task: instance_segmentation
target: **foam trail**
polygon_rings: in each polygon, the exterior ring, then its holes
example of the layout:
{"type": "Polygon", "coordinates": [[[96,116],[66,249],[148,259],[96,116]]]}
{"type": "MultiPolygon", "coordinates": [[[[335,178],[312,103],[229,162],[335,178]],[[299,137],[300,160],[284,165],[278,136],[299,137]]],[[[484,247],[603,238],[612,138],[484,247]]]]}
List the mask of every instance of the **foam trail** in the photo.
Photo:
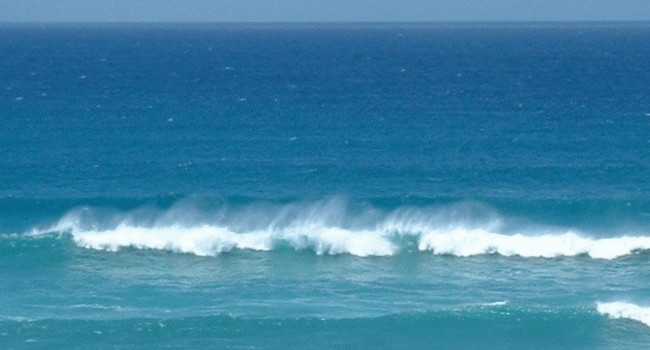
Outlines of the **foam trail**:
{"type": "Polygon", "coordinates": [[[631,303],[619,302],[604,303],[598,302],[597,305],[597,312],[602,315],[606,315],[614,319],[618,319],[623,318],[638,321],[650,327],[650,307],[642,307],[631,303]]]}

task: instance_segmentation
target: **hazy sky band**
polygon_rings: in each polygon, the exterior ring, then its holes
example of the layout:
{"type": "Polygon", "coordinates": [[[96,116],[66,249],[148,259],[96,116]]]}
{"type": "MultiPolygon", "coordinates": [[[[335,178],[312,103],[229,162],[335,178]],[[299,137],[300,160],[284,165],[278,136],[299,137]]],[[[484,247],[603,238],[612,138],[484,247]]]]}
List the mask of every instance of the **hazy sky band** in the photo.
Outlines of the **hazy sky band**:
{"type": "Polygon", "coordinates": [[[650,0],[502,0],[498,1],[476,0],[266,0],[58,0],[0,0],[0,21],[5,22],[304,22],[352,21],[356,22],[413,21],[650,21],[650,0]]]}

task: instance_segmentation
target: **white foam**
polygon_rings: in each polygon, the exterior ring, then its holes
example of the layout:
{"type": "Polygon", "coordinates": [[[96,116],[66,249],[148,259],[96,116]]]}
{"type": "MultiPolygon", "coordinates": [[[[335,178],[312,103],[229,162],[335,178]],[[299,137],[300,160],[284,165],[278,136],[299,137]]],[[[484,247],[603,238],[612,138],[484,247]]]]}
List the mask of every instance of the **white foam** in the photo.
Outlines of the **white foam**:
{"type": "Polygon", "coordinates": [[[303,206],[293,204],[279,207],[253,206],[231,212],[221,212],[217,214],[197,213],[182,204],[163,212],[137,210],[127,213],[108,214],[82,208],[65,215],[57,224],[42,232],[69,232],[77,245],[87,248],[114,251],[127,247],[164,250],[207,256],[212,256],[237,249],[266,251],[288,247],[298,250],[310,250],[320,255],[349,254],[357,256],[391,256],[416,245],[418,250],[435,254],[465,257],[488,254],[498,254],[504,256],[539,257],[548,258],[583,255],[598,259],[613,259],[650,249],[650,236],[620,236],[609,238],[592,238],[578,231],[554,229],[524,228],[517,232],[503,232],[503,220],[491,211],[475,206],[457,206],[449,210],[401,209],[388,213],[370,210],[352,215],[341,200],[336,199],[303,206]]]}
{"type": "Polygon", "coordinates": [[[376,230],[355,230],[317,225],[298,225],[280,228],[271,227],[261,230],[245,232],[235,232],[227,227],[206,225],[194,227],[171,226],[147,228],[122,224],[115,228],[107,230],[83,230],[76,228],[70,228],[75,243],[82,247],[115,251],[124,247],[167,250],[206,256],[211,256],[236,249],[268,251],[280,246],[289,246],[297,250],[312,250],[318,255],[349,254],[360,256],[390,256],[400,251],[407,244],[405,238],[415,237],[419,251],[430,251],[435,254],[465,257],[487,254],[498,254],[504,256],[539,257],[550,258],[565,256],[587,255],[599,259],[614,259],[637,251],[650,249],[650,237],[625,237],[598,239],[586,238],[572,232],[555,235],[526,236],[522,234],[506,235],[479,229],[454,228],[447,230],[438,229],[425,232],[409,232],[396,235],[394,231],[382,229],[376,230]]]}
{"type": "Polygon", "coordinates": [[[650,327],[650,307],[643,307],[630,303],[618,302],[603,303],[599,302],[596,304],[598,313],[602,314],[614,319],[619,319],[621,318],[634,320],[642,323],[650,327]]]}
{"type": "Polygon", "coordinates": [[[630,254],[638,250],[650,250],[650,237],[635,237],[627,236],[597,239],[583,237],[572,231],[556,234],[530,235],[518,234],[508,235],[491,232],[484,229],[467,229],[460,227],[447,230],[434,230],[424,233],[420,238],[418,248],[423,251],[431,250],[436,254],[447,254],[465,257],[475,255],[496,253],[505,256],[538,257],[550,258],[562,256],[575,256],[585,254],[593,258],[604,259],[613,259],[630,254]]]}
{"type": "Polygon", "coordinates": [[[231,250],[235,248],[243,249],[266,250],[271,250],[269,238],[259,234],[244,234],[238,235],[224,229],[216,227],[204,226],[193,228],[185,228],[177,226],[154,228],[149,228],[121,225],[114,229],[103,231],[86,231],[72,230],[73,238],[76,244],[82,247],[112,251],[116,251],[121,248],[128,247],[143,249],[150,249],[167,250],[185,253],[190,253],[201,256],[208,256],[231,250]]]}
{"type": "Polygon", "coordinates": [[[212,256],[235,249],[243,249],[261,251],[267,251],[281,245],[288,245],[297,250],[312,249],[316,254],[325,255],[342,254],[346,253],[358,256],[383,256],[395,254],[396,249],[395,245],[385,238],[377,237],[373,232],[353,232],[339,228],[327,228],[323,227],[306,229],[302,227],[279,230],[270,229],[245,233],[237,233],[222,227],[204,226],[189,228],[177,226],[150,228],[121,225],[113,230],[99,231],[87,231],[71,230],[76,245],[87,248],[115,251],[121,248],[128,247],[143,249],[152,249],[167,250],[204,256],[212,256]]]}
{"type": "Polygon", "coordinates": [[[481,305],[483,306],[489,307],[496,306],[503,306],[508,305],[508,301],[504,301],[506,300],[502,301],[498,301],[489,303],[485,303],[481,305]]]}

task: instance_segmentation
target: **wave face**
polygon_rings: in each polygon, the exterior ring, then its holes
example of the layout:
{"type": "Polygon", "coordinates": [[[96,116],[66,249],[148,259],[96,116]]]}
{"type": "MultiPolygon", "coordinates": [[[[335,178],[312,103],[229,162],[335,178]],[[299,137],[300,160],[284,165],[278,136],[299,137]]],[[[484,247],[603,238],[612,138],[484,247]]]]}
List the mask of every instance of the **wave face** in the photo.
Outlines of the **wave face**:
{"type": "Polygon", "coordinates": [[[201,256],[213,256],[235,250],[267,251],[290,248],[297,251],[308,250],[320,255],[350,254],[358,257],[376,256],[390,256],[411,251],[430,252],[437,255],[448,255],[462,257],[490,254],[505,256],[555,258],[585,255],[597,259],[614,259],[650,250],[650,236],[636,235],[624,232],[610,232],[608,238],[575,229],[530,223],[523,224],[514,218],[505,217],[496,210],[477,202],[465,202],[433,207],[401,207],[391,210],[383,210],[369,205],[355,206],[339,196],[325,200],[284,204],[249,204],[236,208],[223,207],[210,209],[200,209],[189,201],[181,201],[164,210],[143,207],[124,212],[87,207],[71,210],[49,228],[33,230],[32,235],[47,233],[70,233],[78,247],[114,251],[124,248],[153,249],[193,254],[201,256]]]}

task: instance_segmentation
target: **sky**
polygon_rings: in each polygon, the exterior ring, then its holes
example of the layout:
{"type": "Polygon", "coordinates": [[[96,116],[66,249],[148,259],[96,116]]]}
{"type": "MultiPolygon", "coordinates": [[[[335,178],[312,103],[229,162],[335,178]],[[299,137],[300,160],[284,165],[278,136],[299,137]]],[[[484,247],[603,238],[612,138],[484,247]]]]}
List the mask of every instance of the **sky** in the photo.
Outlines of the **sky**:
{"type": "Polygon", "coordinates": [[[359,0],[0,0],[0,22],[379,22],[440,21],[650,21],[650,0],[359,0]]]}

